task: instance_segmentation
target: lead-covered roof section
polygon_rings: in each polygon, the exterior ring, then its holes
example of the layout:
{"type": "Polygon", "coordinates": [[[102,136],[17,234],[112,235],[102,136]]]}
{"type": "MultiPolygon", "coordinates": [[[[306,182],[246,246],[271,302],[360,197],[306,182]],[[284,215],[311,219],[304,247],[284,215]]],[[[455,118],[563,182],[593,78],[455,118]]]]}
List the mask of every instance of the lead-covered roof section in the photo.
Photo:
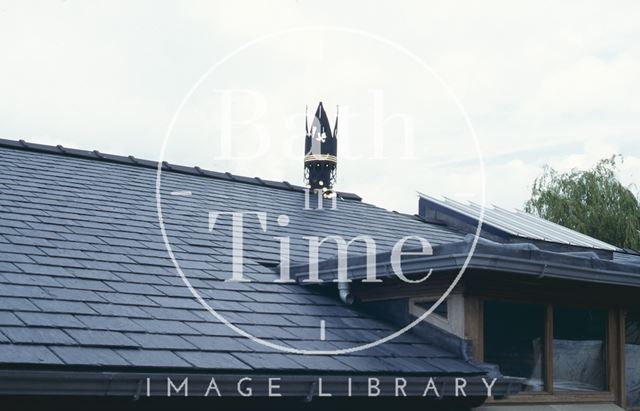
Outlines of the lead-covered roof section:
{"type": "MultiPolygon", "coordinates": [[[[248,340],[216,320],[197,303],[177,274],[160,235],[155,196],[155,171],[152,166],[139,167],[142,160],[121,158],[104,162],[108,155],[7,142],[0,149],[0,363],[6,368],[12,365],[37,365],[83,367],[149,367],[179,369],[316,372],[377,372],[447,374],[483,374],[481,369],[408,333],[379,347],[347,355],[333,356],[306,356],[283,353],[248,340]]],[[[164,219],[173,250],[191,283],[212,308],[246,331],[268,341],[300,349],[333,350],[367,343],[396,331],[394,327],[347,307],[333,297],[299,285],[272,283],[276,275],[263,262],[278,260],[278,246],[272,235],[286,235],[292,238],[291,255],[299,260],[307,257],[302,235],[371,234],[382,250],[407,233],[423,234],[437,245],[461,239],[458,233],[345,197],[338,199],[338,210],[304,210],[304,192],[265,184],[245,184],[234,178],[206,178],[198,173],[170,172],[178,168],[171,165],[163,175],[163,199],[164,219]],[[207,227],[208,211],[267,211],[270,232],[263,232],[257,221],[248,221],[245,235],[246,275],[250,283],[229,283],[231,231],[223,218],[212,234],[207,227]],[[288,214],[291,221],[287,227],[279,227],[274,220],[281,214],[288,214]],[[319,321],[325,320],[327,341],[319,341],[319,321]],[[175,190],[190,190],[191,196],[171,196],[175,190]]]]}
{"type": "Polygon", "coordinates": [[[489,228],[509,236],[560,243],[576,246],[587,247],[612,251],[622,251],[620,248],[586,235],[519,210],[511,211],[496,206],[484,208],[480,205],[472,202],[465,204],[448,198],[440,199],[420,193],[421,214],[428,210],[443,213],[477,225],[481,218],[483,229],[489,228]]]}

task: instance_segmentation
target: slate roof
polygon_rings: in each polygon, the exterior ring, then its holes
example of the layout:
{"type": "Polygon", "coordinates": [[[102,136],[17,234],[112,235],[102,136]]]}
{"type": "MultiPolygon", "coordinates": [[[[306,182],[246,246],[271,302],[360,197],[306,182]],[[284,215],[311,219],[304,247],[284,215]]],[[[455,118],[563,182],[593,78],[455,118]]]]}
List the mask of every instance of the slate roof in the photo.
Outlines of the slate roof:
{"type": "MultiPolygon", "coordinates": [[[[320,372],[385,372],[447,374],[483,374],[484,370],[408,333],[381,346],[348,355],[330,356],[305,356],[278,352],[240,336],[207,313],[186,289],[169,258],[159,230],[155,196],[156,173],[154,162],[0,139],[0,367],[30,366],[120,368],[157,367],[171,369],[320,372]]],[[[333,350],[369,342],[395,331],[394,327],[370,317],[313,288],[271,282],[277,277],[263,262],[278,260],[278,244],[273,235],[290,235],[292,258],[304,261],[307,250],[301,235],[370,234],[377,240],[381,251],[406,234],[422,234],[435,244],[460,241],[463,237],[454,231],[362,202],[357,196],[345,194],[338,199],[338,210],[304,211],[304,192],[288,183],[267,182],[166,164],[162,185],[164,217],[173,250],[189,280],[209,304],[237,326],[261,338],[302,349],[333,350]],[[268,210],[269,232],[263,233],[256,220],[248,221],[245,235],[246,273],[252,283],[226,282],[231,265],[229,220],[221,218],[214,233],[208,231],[208,211],[268,210]],[[285,212],[291,219],[289,226],[279,228],[274,219],[285,212]],[[326,320],[327,341],[319,341],[319,320],[326,320]],[[191,196],[171,196],[175,190],[191,190],[191,196]]]]}

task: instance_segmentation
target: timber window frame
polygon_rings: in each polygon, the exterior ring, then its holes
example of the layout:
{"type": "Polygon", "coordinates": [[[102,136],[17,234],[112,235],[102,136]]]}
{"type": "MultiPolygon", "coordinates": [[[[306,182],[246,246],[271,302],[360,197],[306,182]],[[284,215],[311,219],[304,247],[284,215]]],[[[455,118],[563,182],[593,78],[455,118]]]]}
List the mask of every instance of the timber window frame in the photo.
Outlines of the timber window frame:
{"type": "MultiPolygon", "coordinates": [[[[623,351],[624,329],[620,329],[624,324],[621,310],[608,307],[598,307],[607,310],[606,343],[605,359],[607,372],[606,379],[607,389],[603,391],[561,391],[553,388],[553,316],[554,306],[567,304],[556,304],[551,302],[544,302],[546,307],[544,356],[544,391],[535,392],[531,391],[523,392],[502,400],[489,399],[489,402],[504,403],[565,403],[590,402],[615,403],[624,406],[624,372],[620,372],[624,355],[623,351]]],[[[465,296],[465,335],[472,341],[474,358],[479,361],[485,361],[484,333],[485,329],[484,318],[484,306],[486,301],[494,301],[518,303],[542,303],[538,301],[531,301],[509,298],[494,297],[486,298],[475,296],[465,296]]],[[[568,304],[572,308],[595,308],[583,306],[579,304],[568,304]]]]}

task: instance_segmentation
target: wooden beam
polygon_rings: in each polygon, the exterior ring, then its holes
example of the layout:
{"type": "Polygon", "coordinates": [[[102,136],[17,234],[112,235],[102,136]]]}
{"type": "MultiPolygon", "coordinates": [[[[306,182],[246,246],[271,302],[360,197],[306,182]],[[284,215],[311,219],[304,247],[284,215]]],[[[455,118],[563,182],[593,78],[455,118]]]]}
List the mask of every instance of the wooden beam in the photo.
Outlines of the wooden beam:
{"type": "Polygon", "coordinates": [[[620,396],[619,387],[619,350],[620,346],[618,330],[618,322],[615,308],[610,308],[608,312],[607,343],[606,341],[607,353],[607,361],[606,366],[609,391],[613,393],[616,399],[616,403],[619,405],[620,396]]]}
{"type": "Polygon", "coordinates": [[[464,328],[465,338],[472,341],[472,350],[474,359],[478,361],[484,361],[484,335],[483,331],[484,317],[483,303],[482,299],[476,296],[464,296],[464,328]]]}
{"type": "Polygon", "coordinates": [[[617,309],[617,318],[616,316],[617,323],[618,347],[618,354],[617,358],[618,368],[618,384],[619,388],[617,394],[618,405],[623,408],[626,408],[627,404],[626,379],[626,362],[625,355],[626,333],[626,317],[627,313],[625,309],[617,309]]]}
{"type": "Polygon", "coordinates": [[[544,382],[545,390],[552,395],[554,393],[553,380],[553,340],[554,336],[553,323],[553,304],[547,304],[546,309],[545,334],[544,361],[543,360],[544,368],[543,372],[544,374],[544,382]]]}

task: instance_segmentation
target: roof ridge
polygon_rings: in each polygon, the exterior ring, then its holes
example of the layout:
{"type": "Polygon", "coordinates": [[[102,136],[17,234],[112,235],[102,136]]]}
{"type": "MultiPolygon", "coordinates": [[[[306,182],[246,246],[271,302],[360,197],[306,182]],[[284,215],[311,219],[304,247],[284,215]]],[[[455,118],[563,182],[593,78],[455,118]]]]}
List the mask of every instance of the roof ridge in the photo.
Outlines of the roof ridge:
{"type": "MultiPolygon", "coordinates": [[[[36,152],[108,162],[157,169],[159,165],[157,161],[136,158],[132,155],[124,156],[102,153],[97,150],[84,150],[64,147],[60,145],[55,146],[36,143],[30,143],[23,140],[13,140],[0,138],[0,147],[32,152],[36,152]]],[[[267,187],[290,191],[304,192],[305,188],[301,186],[294,185],[286,181],[278,182],[280,181],[267,180],[257,177],[240,176],[232,174],[228,172],[220,172],[203,169],[197,166],[192,167],[173,164],[163,161],[161,170],[166,171],[230,181],[267,187]]],[[[362,201],[361,197],[354,193],[344,192],[338,192],[337,195],[344,199],[362,201]]]]}

